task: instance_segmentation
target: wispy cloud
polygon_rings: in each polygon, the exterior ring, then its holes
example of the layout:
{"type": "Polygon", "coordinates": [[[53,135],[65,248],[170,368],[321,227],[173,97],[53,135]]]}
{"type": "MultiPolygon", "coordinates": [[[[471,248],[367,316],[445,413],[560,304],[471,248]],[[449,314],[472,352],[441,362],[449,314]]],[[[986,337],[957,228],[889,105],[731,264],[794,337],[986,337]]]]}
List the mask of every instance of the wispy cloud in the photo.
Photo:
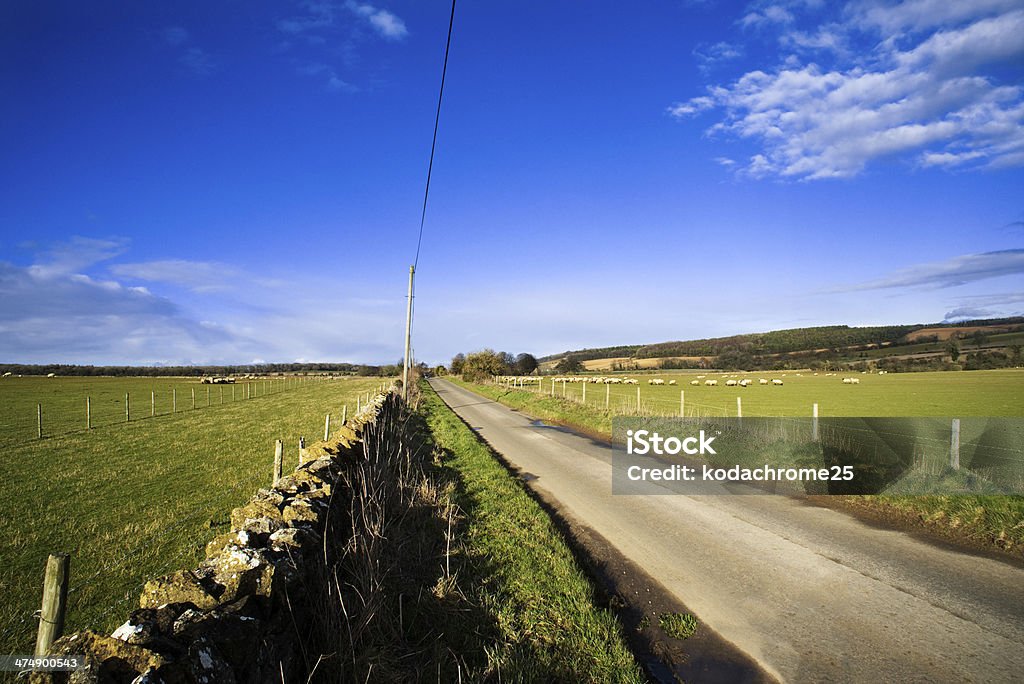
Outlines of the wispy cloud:
{"type": "Polygon", "coordinates": [[[114,275],[120,278],[149,282],[166,283],[183,287],[198,293],[224,292],[236,289],[241,272],[236,267],[223,263],[204,261],[192,261],[177,259],[168,259],[145,262],[113,264],[109,270],[114,275]]]}
{"type": "Polygon", "coordinates": [[[358,60],[356,46],[370,35],[393,41],[403,40],[409,32],[404,21],[392,12],[374,5],[352,1],[334,2],[319,0],[310,0],[299,3],[303,12],[277,21],[277,28],[288,36],[288,40],[278,46],[279,51],[286,52],[306,48],[306,56],[294,57],[298,75],[319,78],[327,90],[338,92],[354,92],[360,90],[337,64],[339,60],[348,71],[358,60]]]}
{"type": "Polygon", "coordinates": [[[216,63],[209,53],[193,43],[191,34],[185,28],[178,26],[168,26],[160,31],[160,36],[166,45],[178,51],[178,63],[193,73],[200,76],[207,76],[216,71],[216,63]]]}
{"type": "Polygon", "coordinates": [[[694,56],[698,61],[698,65],[702,72],[706,74],[718,65],[727,62],[740,58],[744,53],[742,46],[727,42],[721,41],[710,45],[704,44],[700,44],[692,51],[694,56]]]}
{"type": "Polygon", "coordinates": [[[983,253],[958,256],[944,261],[918,265],[897,271],[883,278],[843,288],[835,291],[855,291],[896,288],[945,288],[959,286],[978,281],[1005,276],[1024,274],[1024,249],[1010,249],[983,253]]]}
{"type": "Polygon", "coordinates": [[[963,169],[1008,167],[1024,164],[1024,86],[1000,82],[1010,74],[1005,68],[1024,59],[1024,11],[1018,2],[941,3],[922,0],[900,4],[861,2],[847,5],[838,21],[827,22],[808,32],[793,26],[803,2],[758,3],[740,22],[776,32],[786,56],[775,68],[749,71],[731,83],[709,86],[707,93],[669,106],[668,112],[680,120],[713,110],[725,115],[707,130],[708,135],[732,135],[755,142],[761,148],[740,171],[754,177],[772,176],[797,179],[852,177],[862,172],[871,162],[892,155],[919,166],[963,169]],[[825,52],[835,65],[827,68],[792,53],[795,48],[825,52]],[[848,42],[855,40],[876,47],[853,58],[848,42]],[[900,42],[887,33],[901,28],[914,32],[900,42]],[[948,9],[928,14],[940,4],[948,9]]]}
{"type": "Polygon", "coordinates": [[[129,252],[127,239],[75,237],[67,242],[38,249],[29,266],[0,262],[0,360],[25,363],[170,364],[241,363],[257,358],[287,362],[300,357],[324,361],[391,362],[399,356],[404,302],[400,285],[391,299],[385,299],[375,286],[342,284],[329,275],[309,274],[283,281],[268,275],[257,276],[229,263],[175,259],[119,262],[129,252]]]}
{"type": "Polygon", "coordinates": [[[368,4],[357,3],[350,0],[345,4],[348,9],[368,22],[371,27],[382,37],[393,40],[399,40],[405,37],[408,33],[405,23],[397,16],[387,10],[368,4]]]}
{"type": "Polygon", "coordinates": [[[325,64],[316,62],[310,62],[300,65],[297,69],[298,74],[306,76],[319,77],[324,79],[326,88],[331,91],[341,92],[342,91],[352,92],[357,90],[356,87],[339,77],[335,69],[325,64]]]}
{"type": "Polygon", "coordinates": [[[178,46],[188,42],[190,36],[187,30],[179,26],[170,26],[165,28],[161,31],[161,35],[166,43],[171,46],[178,46]]]}
{"type": "Polygon", "coordinates": [[[78,236],[72,236],[68,241],[51,244],[39,253],[34,264],[27,269],[34,278],[45,279],[75,275],[87,267],[100,262],[109,260],[122,254],[127,250],[129,242],[126,238],[116,237],[101,239],[78,236]]]}

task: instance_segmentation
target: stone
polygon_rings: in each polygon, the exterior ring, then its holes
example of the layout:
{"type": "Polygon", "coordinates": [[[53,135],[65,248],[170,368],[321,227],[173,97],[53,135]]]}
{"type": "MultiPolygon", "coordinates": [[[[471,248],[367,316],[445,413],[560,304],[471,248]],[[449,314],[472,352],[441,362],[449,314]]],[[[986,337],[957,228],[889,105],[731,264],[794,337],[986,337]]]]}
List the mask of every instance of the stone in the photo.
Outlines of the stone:
{"type": "Polygon", "coordinates": [[[169,575],[147,582],[140,597],[140,608],[158,608],[166,604],[177,603],[193,603],[197,608],[207,609],[215,606],[219,603],[215,585],[210,582],[208,577],[189,571],[178,571],[169,575]]]}

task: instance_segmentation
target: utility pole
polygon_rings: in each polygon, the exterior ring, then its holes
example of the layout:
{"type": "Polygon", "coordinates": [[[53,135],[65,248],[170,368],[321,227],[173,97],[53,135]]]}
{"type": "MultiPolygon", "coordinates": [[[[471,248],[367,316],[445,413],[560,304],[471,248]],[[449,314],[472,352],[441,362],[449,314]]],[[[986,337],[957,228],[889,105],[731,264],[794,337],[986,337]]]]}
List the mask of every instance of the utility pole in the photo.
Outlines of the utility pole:
{"type": "Polygon", "coordinates": [[[404,352],[403,378],[402,395],[404,400],[408,400],[408,389],[411,359],[410,358],[411,336],[412,313],[413,303],[413,284],[414,280],[415,266],[410,266],[409,273],[407,312],[404,352]]]}

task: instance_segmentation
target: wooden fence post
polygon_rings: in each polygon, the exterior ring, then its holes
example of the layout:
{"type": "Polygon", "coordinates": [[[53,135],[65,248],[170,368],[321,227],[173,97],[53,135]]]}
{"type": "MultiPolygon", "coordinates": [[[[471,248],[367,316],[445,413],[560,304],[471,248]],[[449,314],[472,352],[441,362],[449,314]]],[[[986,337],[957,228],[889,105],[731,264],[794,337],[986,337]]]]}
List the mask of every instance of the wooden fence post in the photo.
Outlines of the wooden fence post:
{"type": "Polygon", "coordinates": [[[206,389],[207,407],[211,406],[210,399],[210,388],[208,387],[206,389]]]}
{"type": "Polygon", "coordinates": [[[637,401],[637,414],[639,415],[641,412],[641,390],[638,384],[636,389],[637,401]]]}
{"type": "Polygon", "coordinates": [[[273,467],[273,477],[272,484],[274,484],[281,479],[282,475],[284,447],[284,443],[281,439],[277,439],[275,443],[275,451],[273,467]]]}
{"type": "Polygon", "coordinates": [[[955,470],[960,470],[960,419],[952,419],[951,431],[950,454],[950,467],[955,470]]]}
{"type": "Polygon", "coordinates": [[[812,441],[817,442],[819,441],[819,432],[818,409],[818,404],[814,402],[812,412],[812,441]]]}
{"type": "Polygon", "coordinates": [[[356,411],[357,415],[360,412],[361,408],[361,398],[358,394],[356,398],[357,400],[357,404],[356,411]]]}
{"type": "Polygon", "coordinates": [[[586,392],[587,384],[588,384],[585,380],[582,384],[582,402],[580,403],[586,404],[586,392]]]}
{"type": "Polygon", "coordinates": [[[605,409],[608,410],[610,406],[610,383],[605,383],[606,390],[605,403],[605,409]]]}
{"type": "Polygon", "coordinates": [[[49,554],[45,571],[43,595],[35,651],[35,657],[42,657],[48,654],[53,642],[62,636],[66,611],[70,563],[70,557],[67,553],[49,554]]]}
{"type": "Polygon", "coordinates": [[[330,434],[330,426],[331,418],[330,413],[327,413],[325,420],[324,437],[324,441],[328,441],[330,434]]]}
{"type": "Polygon", "coordinates": [[[172,390],[172,413],[176,413],[176,388],[175,388],[173,389],[172,390]]]}
{"type": "Polygon", "coordinates": [[[87,430],[91,428],[91,397],[87,396],[86,401],[86,414],[87,430]]]}
{"type": "Polygon", "coordinates": [[[300,436],[299,441],[299,465],[301,465],[305,462],[306,452],[304,436],[300,436]]]}
{"type": "Polygon", "coordinates": [[[155,417],[155,391],[151,391],[151,417],[155,417]]]}
{"type": "Polygon", "coordinates": [[[191,388],[192,409],[193,410],[195,410],[196,406],[195,395],[195,389],[191,388]]]}
{"type": "Polygon", "coordinates": [[[37,418],[38,438],[42,440],[43,434],[42,411],[41,404],[37,404],[37,418]]]}
{"type": "Polygon", "coordinates": [[[126,422],[130,422],[130,393],[126,392],[125,399],[125,416],[126,422]]]}
{"type": "Polygon", "coordinates": [[[685,390],[680,390],[680,414],[679,412],[680,417],[685,417],[685,390]]]}
{"type": "Polygon", "coordinates": [[[343,405],[342,420],[341,418],[342,425],[345,425],[347,421],[347,404],[343,405]]]}

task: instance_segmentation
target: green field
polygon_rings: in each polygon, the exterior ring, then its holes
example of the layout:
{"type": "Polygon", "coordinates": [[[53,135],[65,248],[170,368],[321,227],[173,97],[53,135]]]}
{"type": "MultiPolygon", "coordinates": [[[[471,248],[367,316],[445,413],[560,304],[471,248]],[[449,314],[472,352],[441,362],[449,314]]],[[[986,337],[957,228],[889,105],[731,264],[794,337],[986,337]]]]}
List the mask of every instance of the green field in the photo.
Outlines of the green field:
{"type": "Polygon", "coordinates": [[[0,653],[31,653],[36,625],[32,613],[39,608],[44,563],[49,552],[65,551],[72,554],[67,632],[84,628],[111,629],[133,608],[144,580],[175,570],[195,567],[208,540],[228,528],[231,509],[246,502],[259,486],[269,486],[275,438],[286,443],[286,470],[296,465],[299,435],[312,442],[322,438],[326,412],[339,419],[344,405],[353,413],[358,395],[377,390],[381,378],[352,378],[296,383],[287,389],[243,400],[239,384],[234,402],[219,403],[219,385],[211,389],[211,406],[182,411],[181,394],[188,396],[187,409],[191,408],[191,386],[205,401],[205,387],[192,380],[156,378],[6,378],[0,381],[5,473],[0,482],[0,518],[6,527],[0,541],[0,592],[4,597],[0,611],[0,653]],[[33,423],[25,436],[21,424],[10,418],[35,409],[35,404],[76,407],[85,395],[123,401],[124,392],[145,396],[141,419],[37,439],[33,423]],[[148,419],[150,388],[178,388],[178,413],[148,419]]]}
{"type": "MultiPolygon", "coordinates": [[[[735,416],[737,409],[736,397],[741,398],[743,416],[810,416],[816,402],[820,416],[1024,416],[1024,369],[984,371],[859,374],[847,375],[860,379],[858,386],[842,384],[843,375],[784,372],[724,373],[664,372],[616,376],[637,378],[639,386],[586,384],[587,404],[598,409],[604,409],[607,391],[609,413],[636,413],[638,387],[642,412],[661,415],[678,415],[682,391],[686,415],[735,416]],[[749,378],[755,383],[745,388],[724,386],[727,380],[749,378]],[[676,380],[677,385],[648,385],[648,379],[676,380]],[[783,386],[757,384],[762,379],[782,379],[783,386]],[[706,379],[718,380],[718,385],[709,387],[703,384],[706,379]],[[700,385],[689,385],[695,379],[700,385]]],[[[578,401],[582,399],[583,383],[565,383],[565,396],[578,401]]],[[[551,379],[543,378],[541,392],[551,396],[551,379]]],[[[555,397],[563,396],[563,383],[555,383],[555,397]]],[[[536,381],[525,389],[537,390],[536,381]]]]}
{"type": "Polygon", "coordinates": [[[304,377],[245,379],[239,378],[235,384],[215,385],[203,384],[195,377],[55,377],[24,376],[0,378],[0,444],[7,445],[38,437],[38,407],[42,408],[43,436],[49,437],[85,430],[89,421],[93,428],[125,423],[127,394],[131,420],[157,419],[192,410],[200,410],[246,400],[294,390],[327,380],[318,376],[304,377]]]}
{"type": "MultiPolygon", "coordinates": [[[[567,425],[599,437],[610,438],[613,416],[637,413],[636,387],[640,388],[643,415],[680,415],[680,391],[685,393],[685,411],[688,416],[736,416],[737,396],[742,399],[743,416],[810,416],[814,402],[819,404],[819,416],[910,417],[1023,417],[1024,409],[1024,370],[1006,370],[857,375],[860,385],[843,385],[841,376],[786,373],[723,373],[667,372],[627,375],[641,380],[638,386],[588,384],[586,404],[582,404],[583,384],[565,383],[566,399],[561,398],[562,383],[555,384],[555,397],[551,397],[551,379],[546,377],[539,393],[536,383],[524,389],[511,389],[495,384],[473,384],[451,377],[456,383],[537,418],[567,425]],[[782,378],[783,386],[726,387],[723,382],[732,378],[782,378]],[[720,381],[714,388],[687,384],[700,375],[720,381]],[[648,378],[676,379],[677,386],[648,386],[648,378]],[[609,393],[609,409],[604,409],[606,386],[609,393]]],[[[1019,556],[1024,555],[1024,496],[937,495],[933,496],[874,496],[850,498],[849,504],[884,516],[908,518],[939,535],[986,548],[995,547],[1019,556]]],[[[1018,445],[1006,458],[1021,459],[1021,449],[1018,445]]],[[[968,450],[972,436],[965,432],[962,447],[968,450]]]]}

